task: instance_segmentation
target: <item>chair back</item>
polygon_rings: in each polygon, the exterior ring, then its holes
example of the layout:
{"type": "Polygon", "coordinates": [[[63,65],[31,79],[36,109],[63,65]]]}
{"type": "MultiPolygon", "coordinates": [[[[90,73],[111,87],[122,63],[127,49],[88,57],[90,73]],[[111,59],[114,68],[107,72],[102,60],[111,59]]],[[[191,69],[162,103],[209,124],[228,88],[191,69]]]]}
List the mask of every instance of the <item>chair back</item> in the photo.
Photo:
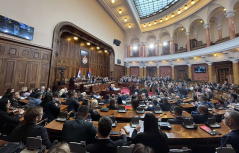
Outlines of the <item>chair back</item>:
{"type": "Polygon", "coordinates": [[[131,148],[128,146],[120,146],[118,147],[117,148],[117,153],[132,153],[132,148],[131,148]]]}
{"type": "Polygon", "coordinates": [[[125,110],[125,106],[118,106],[118,110],[125,110]]]}
{"type": "Polygon", "coordinates": [[[86,148],[85,144],[83,144],[76,142],[70,142],[69,144],[71,153],[86,153],[86,148]]]}
{"type": "Polygon", "coordinates": [[[169,153],[191,153],[193,151],[190,149],[184,149],[186,150],[182,149],[171,149],[170,148],[169,153]]]}

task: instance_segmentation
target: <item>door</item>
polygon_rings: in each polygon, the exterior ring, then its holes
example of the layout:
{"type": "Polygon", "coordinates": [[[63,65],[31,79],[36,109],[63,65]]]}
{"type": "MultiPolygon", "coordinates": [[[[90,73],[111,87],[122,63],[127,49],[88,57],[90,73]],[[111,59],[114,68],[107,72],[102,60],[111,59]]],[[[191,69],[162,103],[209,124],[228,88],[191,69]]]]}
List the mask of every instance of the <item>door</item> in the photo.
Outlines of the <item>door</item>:
{"type": "Polygon", "coordinates": [[[226,68],[222,69],[218,69],[218,82],[220,83],[224,83],[225,80],[229,74],[229,68],[226,68]]]}

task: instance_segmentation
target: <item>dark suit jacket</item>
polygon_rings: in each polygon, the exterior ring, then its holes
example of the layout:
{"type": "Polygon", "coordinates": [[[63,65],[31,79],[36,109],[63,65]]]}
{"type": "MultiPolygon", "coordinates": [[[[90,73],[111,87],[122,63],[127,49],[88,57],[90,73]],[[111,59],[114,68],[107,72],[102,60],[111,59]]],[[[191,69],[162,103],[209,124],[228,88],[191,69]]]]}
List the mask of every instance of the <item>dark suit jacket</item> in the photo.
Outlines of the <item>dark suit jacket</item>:
{"type": "Polygon", "coordinates": [[[177,105],[179,105],[184,102],[181,100],[179,100],[174,103],[177,105]]]}
{"type": "Polygon", "coordinates": [[[126,100],[126,95],[122,95],[121,99],[122,97],[122,100],[126,100]]]}
{"type": "Polygon", "coordinates": [[[60,107],[55,105],[55,103],[51,102],[47,102],[49,103],[41,103],[40,106],[43,107],[43,110],[45,114],[44,113],[43,119],[48,118],[48,123],[55,119],[59,114],[60,112],[60,107]]]}
{"type": "Polygon", "coordinates": [[[168,138],[166,134],[160,130],[159,132],[155,134],[156,133],[150,134],[152,133],[141,133],[137,134],[137,130],[135,129],[132,134],[132,143],[134,144],[141,143],[145,145],[145,146],[149,146],[151,148],[156,152],[154,153],[168,153],[169,149],[168,148],[168,138]]]}
{"type": "Polygon", "coordinates": [[[234,130],[229,133],[225,135],[221,138],[221,144],[219,145],[223,145],[227,137],[230,136],[230,137],[224,146],[225,148],[226,144],[231,144],[234,149],[235,149],[236,153],[239,153],[239,144],[238,146],[239,138],[239,130],[234,130]]]}
{"type": "Polygon", "coordinates": [[[199,115],[201,114],[193,114],[191,115],[193,118],[195,123],[198,124],[203,124],[208,121],[208,118],[212,116],[209,114],[199,115]]]}
{"type": "Polygon", "coordinates": [[[18,104],[18,107],[21,107],[21,105],[19,101],[15,99],[11,98],[9,99],[12,106],[15,102],[16,103],[18,104]]]}
{"type": "Polygon", "coordinates": [[[95,139],[94,143],[90,144],[86,146],[86,151],[92,153],[116,153],[117,151],[117,146],[121,146],[126,145],[127,141],[127,138],[125,134],[122,134],[120,139],[116,141],[112,141],[111,139],[95,139]]]}
{"type": "Polygon", "coordinates": [[[105,99],[104,102],[106,104],[110,104],[110,99],[105,99]]]}
{"type": "Polygon", "coordinates": [[[68,112],[72,111],[73,109],[73,114],[75,117],[78,108],[80,104],[78,101],[71,97],[66,100],[66,105],[68,105],[68,112]]]}
{"type": "Polygon", "coordinates": [[[27,136],[28,137],[32,137],[41,136],[42,142],[42,144],[46,146],[48,148],[50,148],[52,144],[51,143],[48,137],[48,134],[46,128],[41,126],[34,123],[26,123],[26,124],[18,126],[18,127],[14,129],[12,133],[7,137],[7,140],[13,142],[22,142],[26,143],[27,136]]]}
{"type": "Polygon", "coordinates": [[[94,126],[92,122],[88,122],[84,121],[84,119],[80,117],[79,117],[75,119],[77,120],[69,121],[70,120],[65,121],[64,125],[62,130],[63,140],[67,142],[75,142],[86,141],[86,145],[87,144],[91,143],[94,138],[95,137],[97,132],[97,128],[94,126]]]}
{"type": "Polygon", "coordinates": [[[14,128],[18,126],[19,120],[20,119],[22,115],[17,115],[14,117],[13,118],[14,114],[13,113],[3,112],[5,111],[0,111],[0,133],[6,134],[10,134],[14,128]]]}
{"type": "Polygon", "coordinates": [[[162,111],[170,111],[172,106],[172,104],[168,103],[160,103],[160,107],[162,108],[162,111]]]}
{"type": "Polygon", "coordinates": [[[173,119],[168,119],[168,122],[171,124],[182,124],[183,120],[183,117],[176,117],[173,119]]]}
{"type": "Polygon", "coordinates": [[[139,89],[138,89],[134,89],[134,94],[136,91],[139,95],[140,91],[139,89]]]}

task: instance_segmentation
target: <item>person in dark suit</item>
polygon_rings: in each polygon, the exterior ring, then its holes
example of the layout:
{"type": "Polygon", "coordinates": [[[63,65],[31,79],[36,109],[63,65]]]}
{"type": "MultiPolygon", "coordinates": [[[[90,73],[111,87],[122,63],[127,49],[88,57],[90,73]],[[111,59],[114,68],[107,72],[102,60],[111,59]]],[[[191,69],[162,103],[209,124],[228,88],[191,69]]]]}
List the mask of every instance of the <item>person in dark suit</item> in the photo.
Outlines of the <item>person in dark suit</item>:
{"type": "Polygon", "coordinates": [[[118,108],[114,105],[116,104],[115,99],[111,99],[110,101],[110,105],[107,107],[111,110],[118,110],[118,108]]]}
{"type": "Polygon", "coordinates": [[[163,101],[164,102],[160,104],[160,106],[162,109],[162,111],[170,111],[172,107],[172,104],[168,103],[168,99],[166,98],[164,98],[163,101]]]}
{"type": "Polygon", "coordinates": [[[230,128],[230,133],[226,134],[227,135],[222,136],[220,145],[224,147],[227,145],[225,144],[231,144],[232,148],[237,152],[235,153],[239,153],[239,144],[238,146],[239,138],[239,112],[233,111],[227,111],[224,116],[225,120],[224,121],[226,125],[230,128]]]}
{"type": "Polygon", "coordinates": [[[94,138],[95,137],[97,132],[97,128],[94,126],[92,122],[84,121],[87,119],[89,111],[89,109],[88,107],[84,105],[79,108],[77,113],[77,117],[75,120],[71,121],[68,120],[64,123],[62,131],[63,140],[67,142],[78,142],[85,141],[87,145],[88,144],[91,143],[94,138]]]}
{"type": "Polygon", "coordinates": [[[47,149],[49,149],[52,145],[48,137],[48,134],[46,128],[42,126],[35,124],[37,123],[40,121],[41,121],[43,114],[43,108],[39,106],[37,107],[33,107],[28,109],[24,114],[24,118],[25,124],[19,126],[14,129],[11,134],[7,137],[7,141],[16,142],[21,142],[26,143],[27,137],[35,137],[40,136],[42,140],[42,144],[46,146],[47,149]]]}
{"type": "Polygon", "coordinates": [[[183,85],[179,90],[181,97],[182,98],[186,98],[188,93],[185,87],[183,85]]]}
{"type": "Polygon", "coordinates": [[[155,99],[153,100],[151,105],[148,105],[147,109],[144,110],[146,111],[153,111],[155,106],[159,105],[158,104],[158,103],[157,99],[155,99]]]}
{"type": "Polygon", "coordinates": [[[16,103],[18,107],[21,107],[21,105],[19,101],[18,100],[20,99],[20,95],[19,92],[12,92],[11,94],[10,92],[9,98],[11,105],[15,105],[13,104],[16,103]]]}
{"type": "Polygon", "coordinates": [[[127,97],[126,96],[124,92],[122,92],[122,97],[121,95],[122,100],[124,100],[125,101],[127,97]]]}
{"type": "Polygon", "coordinates": [[[122,146],[127,144],[127,138],[124,130],[122,128],[120,131],[121,137],[122,138],[116,141],[112,141],[109,136],[110,136],[110,132],[112,129],[112,121],[109,117],[105,116],[104,116],[102,117],[101,117],[98,123],[98,128],[97,132],[98,136],[93,143],[86,146],[86,151],[92,153],[116,153],[117,149],[118,146],[122,146]]]}
{"type": "Polygon", "coordinates": [[[182,111],[182,107],[178,106],[175,106],[173,110],[174,112],[173,111],[175,118],[173,119],[168,119],[168,122],[171,124],[182,124],[183,120],[182,111]]]}
{"type": "Polygon", "coordinates": [[[80,103],[76,100],[77,98],[77,93],[76,92],[72,92],[71,91],[70,96],[66,101],[66,105],[68,105],[68,112],[73,111],[73,116],[77,116],[76,115],[77,110],[80,105],[80,103]]]}
{"type": "Polygon", "coordinates": [[[48,121],[49,123],[53,120],[59,115],[60,111],[60,107],[58,106],[57,105],[57,104],[53,102],[52,97],[53,99],[53,95],[50,93],[46,93],[45,97],[43,99],[42,104],[41,102],[40,106],[43,107],[43,111],[45,114],[43,115],[43,119],[48,118],[48,121]]]}
{"type": "Polygon", "coordinates": [[[199,114],[193,114],[191,115],[194,120],[195,123],[198,124],[203,124],[208,121],[208,118],[213,117],[209,114],[208,109],[209,108],[205,105],[201,105],[199,106],[198,106],[197,110],[199,114]]]}
{"type": "Polygon", "coordinates": [[[179,105],[184,102],[179,98],[181,97],[177,96],[175,98],[176,103],[175,101],[176,106],[177,105],[179,105]]]}
{"type": "Polygon", "coordinates": [[[109,104],[110,102],[110,95],[108,94],[106,94],[104,101],[105,104],[109,104]]]}
{"type": "Polygon", "coordinates": [[[155,152],[156,153],[168,153],[169,149],[168,148],[168,138],[166,134],[158,128],[158,121],[152,113],[148,113],[145,115],[144,122],[144,132],[142,133],[137,134],[140,130],[141,127],[138,124],[137,126],[134,130],[132,134],[132,143],[134,144],[141,143],[152,148],[155,152]]]}
{"type": "Polygon", "coordinates": [[[122,97],[120,93],[118,93],[117,103],[118,105],[122,105],[122,97]]]}
{"type": "Polygon", "coordinates": [[[14,128],[18,126],[19,122],[19,120],[22,116],[22,115],[24,112],[24,110],[20,109],[18,109],[17,113],[16,111],[14,112],[8,113],[7,109],[8,111],[10,106],[10,101],[6,98],[0,100],[0,133],[5,134],[10,134],[14,128]]]}
{"type": "Polygon", "coordinates": [[[139,96],[140,93],[140,90],[138,86],[136,86],[136,90],[135,88],[133,93],[135,94],[136,92],[139,96]]]}

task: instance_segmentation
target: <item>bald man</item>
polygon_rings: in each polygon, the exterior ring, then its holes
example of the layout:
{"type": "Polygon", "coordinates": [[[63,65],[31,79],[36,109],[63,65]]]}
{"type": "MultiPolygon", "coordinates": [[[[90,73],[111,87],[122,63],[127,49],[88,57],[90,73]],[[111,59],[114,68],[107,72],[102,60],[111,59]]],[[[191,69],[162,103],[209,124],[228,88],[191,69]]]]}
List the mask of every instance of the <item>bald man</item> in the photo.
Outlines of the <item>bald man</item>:
{"type": "Polygon", "coordinates": [[[232,144],[231,145],[236,152],[239,153],[239,142],[238,144],[239,140],[239,112],[233,111],[227,111],[224,116],[225,120],[224,121],[226,125],[230,128],[230,133],[229,133],[225,135],[221,138],[221,146],[225,147],[227,143],[228,144],[232,144]],[[226,140],[227,138],[227,142],[225,142],[226,140]]]}
{"type": "Polygon", "coordinates": [[[208,107],[204,105],[200,105],[199,107],[198,105],[197,112],[200,114],[194,114],[190,115],[193,117],[195,123],[198,124],[203,124],[209,120],[207,119],[213,116],[210,114],[209,115],[208,108],[208,107]]]}

